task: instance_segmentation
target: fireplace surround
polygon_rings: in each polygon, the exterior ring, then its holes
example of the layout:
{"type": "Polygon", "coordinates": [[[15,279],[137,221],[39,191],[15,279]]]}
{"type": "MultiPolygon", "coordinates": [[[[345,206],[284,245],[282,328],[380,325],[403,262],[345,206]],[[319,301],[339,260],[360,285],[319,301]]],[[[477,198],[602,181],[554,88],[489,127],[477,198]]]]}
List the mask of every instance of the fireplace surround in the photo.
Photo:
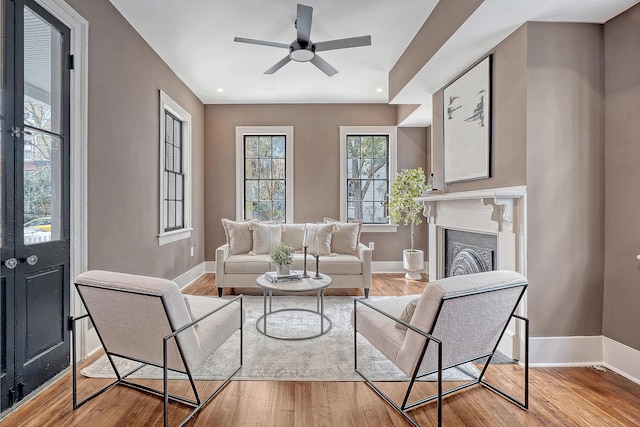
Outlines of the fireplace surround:
{"type": "MultiPolygon", "coordinates": [[[[511,187],[440,194],[416,198],[424,207],[423,213],[428,223],[428,245],[429,281],[446,277],[446,263],[445,240],[447,230],[456,230],[494,236],[496,242],[493,269],[516,271],[526,276],[526,186],[511,187]]],[[[508,328],[499,348],[506,355],[516,358],[521,354],[520,327],[512,324],[508,328]]],[[[518,310],[518,314],[526,316],[526,294],[518,310]]]]}

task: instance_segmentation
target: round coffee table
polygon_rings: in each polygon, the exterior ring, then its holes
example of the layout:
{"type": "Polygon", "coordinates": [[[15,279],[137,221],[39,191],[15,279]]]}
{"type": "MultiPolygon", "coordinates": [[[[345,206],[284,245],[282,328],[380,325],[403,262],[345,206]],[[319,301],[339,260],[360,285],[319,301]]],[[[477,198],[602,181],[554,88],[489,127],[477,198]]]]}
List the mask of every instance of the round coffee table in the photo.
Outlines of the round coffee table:
{"type": "Polygon", "coordinates": [[[298,340],[315,338],[325,334],[331,329],[332,324],[330,319],[324,315],[324,290],[331,285],[332,280],[328,275],[320,273],[321,279],[309,278],[304,278],[299,281],[281,282],[271,283],[263,274],[256,279],[256,284],[263,289],[263,306],[264,314],[256,321],[256,327],[259,332],[269,337],[286,340],[298,340]],[[272,334],[268,332],[267,324],[268,317],[276,313],[281,313],[284,312],[309,312],[319,316],[320,324],[319,333],[292,337],[272,334]],[[272,304],[273,292],[281,292],[287,294],[292,294],[308,292],[316,292],[317,298],[316,311],[304,308],[285,308],[276,310],[272,310],[272,304]]]}

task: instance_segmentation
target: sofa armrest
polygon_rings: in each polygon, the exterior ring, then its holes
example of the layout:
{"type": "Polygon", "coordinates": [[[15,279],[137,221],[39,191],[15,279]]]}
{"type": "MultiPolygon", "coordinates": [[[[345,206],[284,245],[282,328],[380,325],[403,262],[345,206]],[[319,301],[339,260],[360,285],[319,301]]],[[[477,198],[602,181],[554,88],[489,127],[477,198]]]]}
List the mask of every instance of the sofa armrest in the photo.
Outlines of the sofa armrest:
{"type": "Polygon", "coordinates": [[[362,269],[363,279],[363,288],[368,289],[371,287],[372,273],[372,252],[374,251],[364,244],[360,243],[358,247],[358,256],[363,263],[362,269]]]}
{"type": "Polygon", "coordinates": [[[218,288],[223,287],[224,281],[224,273],[225,271],[224,264],[229,255],[229,244],[224,244],[216,249],[216,283],[218,288]]]}

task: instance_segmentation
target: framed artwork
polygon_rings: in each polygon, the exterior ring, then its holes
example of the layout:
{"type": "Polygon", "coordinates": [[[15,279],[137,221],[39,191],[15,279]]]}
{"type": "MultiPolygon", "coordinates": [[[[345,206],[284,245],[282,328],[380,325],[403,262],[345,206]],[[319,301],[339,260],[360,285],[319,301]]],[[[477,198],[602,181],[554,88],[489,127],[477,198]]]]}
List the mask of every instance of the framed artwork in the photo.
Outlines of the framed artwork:
{"type": "Polygon", "coordinates": [[[444,119],[444,167],[445,183],[451,183],[488,178],[490,174],[491,143],[491,57],[490,54],[449,85],[443,89],[444,119]]]}

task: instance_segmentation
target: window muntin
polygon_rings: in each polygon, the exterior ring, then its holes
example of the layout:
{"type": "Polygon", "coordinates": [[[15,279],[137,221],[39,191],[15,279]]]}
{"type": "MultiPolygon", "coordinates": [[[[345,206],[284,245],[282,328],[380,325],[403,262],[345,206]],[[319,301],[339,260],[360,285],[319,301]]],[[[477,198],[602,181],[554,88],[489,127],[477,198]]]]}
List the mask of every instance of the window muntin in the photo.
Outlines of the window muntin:
{"type": "Polygon", "coordinates": [[[165,188],[163,201],[164,221],[164,231],[167,232],[184,228],[184,184],[183,161],[182,129],[183,125],[181,121],[168,111],[165,111],[165,132],[164,143],[165,155],[164,178],[165,188]]]}
{"type": "Polygon", "coordinates": [[[397,168],[397,128],[393,126],[340,126],[340,220],[345,221],[363,221],[362,232],[397,232],[397,225],[390,223],[387,217],[387,207],[383,204],[394,181],[397,168]]]}
{"type": "Polygon", "coordinates": [[[244,135],[244,156],[245,160],[244,175],[244,219],[257,219],[264,221],[286,222],[286,135],[244,135]]]}
{"type": "Polygon", "coordinates": [[[384,204],[389,190],[389,135],[355,135],[349,134],[346,138],[347,182],[347,222],[361,221],[365,224],[388,224],[387,209],[384,204]]]}
{"type": "Polygon", "coordinates": [[[237,220],[256,218],[267,221],[288,222],[293,222],[293,126],[236,126],[236,216],[237,220]]]}
{"type": "Polygon", "coordinates": [[[162,245],[191,237],[191,214],[192,210],[191,201],[191,136],[192,128],[191,115],[162,91],[160,91],[160,132],[159,149],[160,153],[159,176],[160,182],[159,205],[159,225],[158,244],[162,245]]]}

